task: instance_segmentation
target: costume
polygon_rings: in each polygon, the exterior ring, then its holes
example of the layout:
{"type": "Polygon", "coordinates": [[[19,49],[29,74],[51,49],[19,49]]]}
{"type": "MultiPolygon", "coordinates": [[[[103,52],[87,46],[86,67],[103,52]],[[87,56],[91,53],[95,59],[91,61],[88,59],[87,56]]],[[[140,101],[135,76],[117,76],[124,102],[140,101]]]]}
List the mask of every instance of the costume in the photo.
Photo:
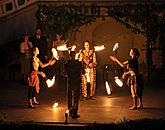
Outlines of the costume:
{"type": "Polygon", "coordinates": [[[87,90],[87,85],[89,82],[90,86],[90,97],[93,97],[95,95],[96,85],[96,63],[97,65],[96,60],[96,55],[94,51],[95,50],[91,50],[88,52],[85,50],[83,50],[80,54],[80,59],[82,59],[83,69],[84,69],[84,73],[82,73],[81,77],[82,83],[81,81],[81,86],[82,96],[86,98],[87,98],[88,95],[87,90]]]}
{"type": "Polygon", "coordinates": [[[129,109],[133,109],[132,110],[137,108],[137,99],[139,99],[141,104],[140,107],[144,107],[142,105],[142,94],[144,86],[142,76],[143,75],[139,74],[138,67],[138,59],[134,58],[135,59],[130,59],[128,62],[128,67],[129,71],[126,73],[129,74],[128,83],[127,81],[128,85],[129,86],[130,86],[131,95],[133,99],[133,102],[134,106],[129,109]]]}
{"type": "Polygon", "coordinates": [[[33,70],[30,74],[28,78],[28,83],[30,91],[29,89],[28,94],[28,99],[33,99],[33,97],[35,97],[37,92],[38,94],[40,89],[39,86],[39,78],[37,72],[33,70]]]}

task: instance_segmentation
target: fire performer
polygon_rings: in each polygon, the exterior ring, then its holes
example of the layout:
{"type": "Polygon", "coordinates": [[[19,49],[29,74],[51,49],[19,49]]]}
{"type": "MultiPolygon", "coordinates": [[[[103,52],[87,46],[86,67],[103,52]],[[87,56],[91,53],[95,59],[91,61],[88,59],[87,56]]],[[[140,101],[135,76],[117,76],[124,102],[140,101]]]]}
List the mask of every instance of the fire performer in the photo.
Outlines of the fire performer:
{"type": "Polygon", "coordinates": [[[130,86],[132,99],[133,99],[133,106],[129,108],[131,109],[129,110],[134,110],[138,108],[142,109],[143,108],[142,99],[142,94],[143,86],[141,74],[139,74],[138,68],[139,62],[138,64],[138,59],[140,55],[140,54],[137,48],[132,48],[131,50],[130,48],[129,56],[130,54],[130,59],[123,62],[119,61],[116,57],[112,56],[109,56],[109,58],[113,61],[117,62],[121,67],[125,67],[126,66],[128,67],[128,71],[123,73],[122,78],[126,78],[124,77],[129,76],[129,81],[128,85],[130,86]],[[139,103],[138,107],[137,105],[137,99],[139,103]]]}
{"type": "Polygon", "coordinates": [[[33,50],[33,55],[31,61],[31,69],[30,73],[28,77],[28,87],[29,85],[28,92],[28,104],[29,108],[35,108],[34,105],[39,105],[39,103],[36,98],[36,97],[39,92],[40,87],[39,86],[39,79],[38,75],[40,75],[44,78],[46,77],[45,73],[41,72],[43,71],[38,71],[40,65],[43,68],[48,66],[49,65],[53,65],[55,62],[55,60],[50,60],[48,61],[50,62],[46,63],[43,64],[37,56],[39,53],[39,51],[37,47],[36,46],[33,50]]]}
{"type": "Polygon", "coordinates": [[[89,98],[92,99],[93,99],[94,95],[95,95],[96,85],[96,64],[97,66],[96,55],[94,49],[91,48],[89,41],[85,41],[84,44],[84,48],[81,52],[80,55],[79,60],[82,61],[84,71],[83,72],[81,78],[82,79],[81,86],[82,94],[83,98],[87,99],[88,96],[87,87],[88,82],[90,86],[90,93],[89,98]]]}
{"type": "Polygon", "coordinates": [[[75,55],[76,57],[75,51],[71,51],[70,54],[70,58],[72,59],[68,60],[68,61],[65,65],[66,71],[68,78],[68,86],[67,90],[68,98],[68,104],[69,116],[71,116],[73,118],[78,118],[81,116],[78,113],[78,108],[80,93],[81,79],[82,63],[81,61],[75,60],[75,55]]]}

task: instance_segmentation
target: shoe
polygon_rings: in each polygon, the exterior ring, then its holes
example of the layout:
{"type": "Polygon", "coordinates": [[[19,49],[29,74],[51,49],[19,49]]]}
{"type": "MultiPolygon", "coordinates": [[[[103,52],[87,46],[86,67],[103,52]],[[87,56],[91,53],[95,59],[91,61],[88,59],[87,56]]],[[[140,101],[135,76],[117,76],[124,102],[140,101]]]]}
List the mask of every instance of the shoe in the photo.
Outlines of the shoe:
{"type": "Polygon", "coordinates": [[[131,108],[130,106],[130,110],[136,110],[138,108],[136,106],[132,106],[131,108]]]}
{"type": "Polygon", "coordinates": [[[35,106],[31,105],[27,106],[30,108],[33,108],[34,110],[35,106]]]}
{"type": "Polygon", "coordinates": [[[90,96],[89,99],[92,100],[97,100],[92,96],[90,96]]]}
{"type": "Polygon", "coordinates": [[[76,114],[72,114],[71,118],[72,117],[74,119],[76,119],[80,117],[80,115],[76,114]]]}
{"type": "Polygon", "coordinates": [[[83,97],[82,96],[81,101],[87,100],[89,98],[85,97],[83,97]]]}
{"type": "Polygon", "coordinates": [[[37,102],[33,102],[33,105],[39,105],[41,103],[37,102]]]}
{"type": "Polygon", "coordinates": [[[140,105],[136,107],[139,109],[143,109],[143,105],[140,105]]]}

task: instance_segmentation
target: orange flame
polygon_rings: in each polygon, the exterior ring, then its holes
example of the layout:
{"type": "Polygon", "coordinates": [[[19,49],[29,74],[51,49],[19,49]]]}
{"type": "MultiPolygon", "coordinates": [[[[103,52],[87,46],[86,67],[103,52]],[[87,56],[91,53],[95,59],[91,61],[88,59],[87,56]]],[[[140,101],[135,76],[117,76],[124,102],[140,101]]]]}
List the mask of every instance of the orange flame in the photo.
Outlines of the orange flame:
{"type": "Polygon", "coordinates": [[[113,52],[117,50],[119,46],[119,43],[116,43],[113,48],[113,52]]]}
{"type": "Polygon", "coordinates": [[[118,84],[120,88],[121,86],[122,88],[123,84],[122,80],[117,77],[115,77],[115,81],[117,84],[117,86],[118,84]]]}
{"type": "Polygon", "coordinates": [[[59,107],[58,106],[58,102],[56,101],[53,105],[52,107],[55,108],[59,107]]]}
{"type": "Polygon", "coordinates": [[[54,85],[55,81],[55,77],[54,75],[52,79],[47,79],[46,81],[48,88],[52,87],[54,85]]]}
{"type": "Polygon", "coordinates": [[[109,85],[107,80],[105,83],[105,84],[108,96],[109,95],[111,94],[111,90],[109,85]]]}
{"type": "Polygon", "coordinates": [[[104,49],[105,48],[103,44],[102,46],[94,46],[95,51],[100,51],[104,49]]]}

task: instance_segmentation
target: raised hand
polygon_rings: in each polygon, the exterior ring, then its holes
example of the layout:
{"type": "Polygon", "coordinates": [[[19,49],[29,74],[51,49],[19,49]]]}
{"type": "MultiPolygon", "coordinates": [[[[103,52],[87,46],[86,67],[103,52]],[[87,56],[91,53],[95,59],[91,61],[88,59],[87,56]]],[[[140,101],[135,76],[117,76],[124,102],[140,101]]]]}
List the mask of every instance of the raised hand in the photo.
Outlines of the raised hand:
{"type": "Polygon", "coordinates": [[[49,65],[53,65],[56,61],[55,59],[51,59],[50,61],[49,59],[49,65]]]}

